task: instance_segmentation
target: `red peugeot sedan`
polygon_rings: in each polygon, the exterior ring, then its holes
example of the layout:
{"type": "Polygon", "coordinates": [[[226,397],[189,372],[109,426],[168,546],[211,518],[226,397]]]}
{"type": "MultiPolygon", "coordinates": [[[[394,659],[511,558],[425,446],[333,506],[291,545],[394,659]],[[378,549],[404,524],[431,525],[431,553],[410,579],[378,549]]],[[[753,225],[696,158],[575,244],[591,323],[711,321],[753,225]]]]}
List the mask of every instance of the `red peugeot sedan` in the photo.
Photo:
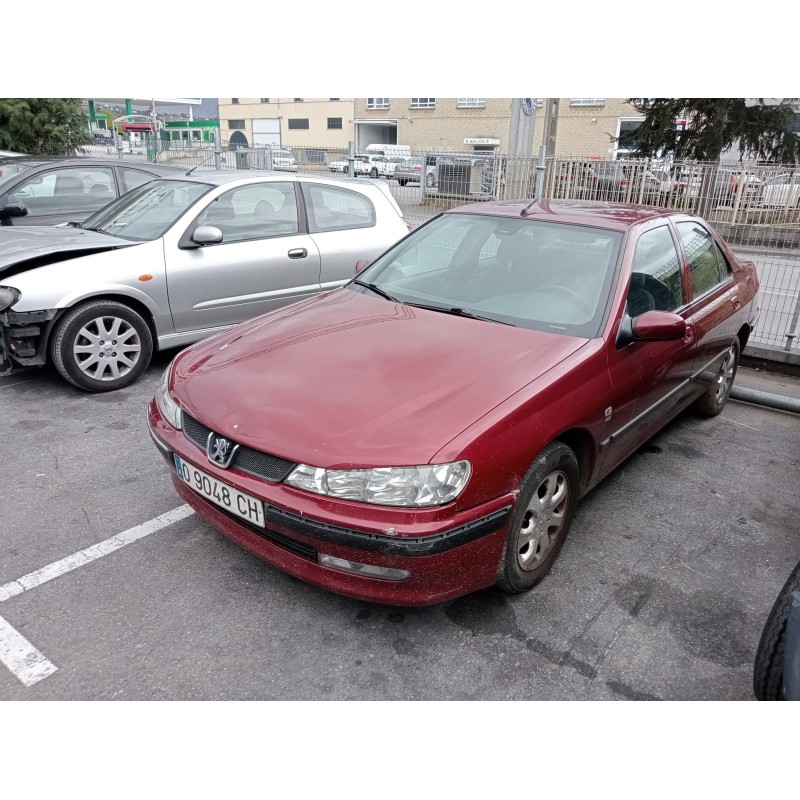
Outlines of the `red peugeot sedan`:
{"type": "Polygon", "coordinates": [[[401,240],[345,286],[257,318],[186,349],[169,366],[148,412],[152,438],[173,469],[172,480],[179,495],[215,528],[266,561],[312,584],[363,600],[402,605],[431,605],[493,585],[507,592],[523,592],[547,574],[564,543],[577,501],[679,412],[691,405],[703,416],[718,415],[728,398],[740,355],[756,322],[758,279],[753,263],[739,261],[715,232],[699,217],[651,207],[512,202],[470,205],[442,213],[401,240]]]}

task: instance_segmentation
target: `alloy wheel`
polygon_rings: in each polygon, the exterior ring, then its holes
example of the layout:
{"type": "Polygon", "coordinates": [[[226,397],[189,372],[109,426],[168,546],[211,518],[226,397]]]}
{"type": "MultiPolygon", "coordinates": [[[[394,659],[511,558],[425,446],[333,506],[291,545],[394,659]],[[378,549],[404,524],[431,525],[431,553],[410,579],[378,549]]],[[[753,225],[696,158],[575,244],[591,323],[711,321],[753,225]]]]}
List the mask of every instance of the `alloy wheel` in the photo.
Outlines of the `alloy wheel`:
{"type": "Polygon", "coordinates": [[[117,316],[101,316],[88,321],[77,333],[72,348],[76,364],[91,379],[103,381],[114,381],[123,377],[134,368],[140,357],[141,351],[141,341],[136,329],[127,321],[117,316]]]}

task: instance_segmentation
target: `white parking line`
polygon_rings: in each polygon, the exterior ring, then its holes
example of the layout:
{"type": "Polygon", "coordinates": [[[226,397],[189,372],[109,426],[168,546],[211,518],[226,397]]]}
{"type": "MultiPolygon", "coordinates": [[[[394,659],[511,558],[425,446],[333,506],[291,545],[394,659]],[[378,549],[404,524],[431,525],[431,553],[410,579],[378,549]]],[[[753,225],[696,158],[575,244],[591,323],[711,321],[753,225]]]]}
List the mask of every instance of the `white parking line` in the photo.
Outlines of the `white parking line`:
{"type": "Polygon", "coordinates": [[[57,668],[40,652],[2,617],[0,617],[0,659],[9,669],[24,685],[29,687],[55,672],[57,668]]]}
{"type": "MultiPolygon", "coordinates": [[[[0,603],[60,576],[76,568],[87,564],[191,515],[195,512],[187,505],[182,505],[153,519],[129,529],[6,584],[0,587],[0,603]]],[[[29,686],[47,677],[58,669],[2,617],[0,617],[0,659],[21,682],[29,686]]]]}

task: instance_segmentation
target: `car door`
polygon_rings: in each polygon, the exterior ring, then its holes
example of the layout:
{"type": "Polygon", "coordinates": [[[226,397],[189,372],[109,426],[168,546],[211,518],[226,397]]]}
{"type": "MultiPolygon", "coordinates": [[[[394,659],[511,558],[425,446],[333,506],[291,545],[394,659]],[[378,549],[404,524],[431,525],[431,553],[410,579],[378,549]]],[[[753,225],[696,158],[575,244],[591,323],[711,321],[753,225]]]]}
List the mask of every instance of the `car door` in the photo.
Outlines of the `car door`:
{"type": "Polygon", "coordinates": [[[739,330],[735,314],[742,306],[742,300],[729,263],[713,236],[698,220],[675,223],[688,267],[688,279],[691,302],[688,309],[690,322],[696,330],[697,340],[696,357],[693,370],[697,380],[705,384],[714,378],[721,359],[739,330]]]}
{"type": "Polygon", "coordinates": [[[305,232],[294,183],[290,181],[247,183],[212,197],[183,234],[165,238],[165,257],[170,305],[175,330],[179,332],[212,328],[238,323],[320,291],[320,253],[313,239],[305,232]],[[220,230],[223,236],[221,243],[196,246],[191,241],[191,232],[199,226],[213,226],[220,230]]]}
{"type": "Polygon", "coordinates": [[[618,463],[662,427],[684,401],[691,390],[691,376],[695,353],[695,335],[686,298],[684,271],[681,255],[669,225],[664,222],[641,233],[635,243],[622,323],[625,315],[634,321],[643,313],[653,310],[668,311],[682,316],[687,322],[687,333],[683,339],[675,341],[635,341],[609,349],[609,369],[614,390],[607,414],[611,419],[611,434],[600,446],[605,455],[604,472],[618,463]]]}
{"type": "Polygon", "coordinates": [[[71,221],[81,221],[116,198],[118,194],[113,172],[110,167],[88,166],[84,167],[67,167],[41,170],[33,175],[27,174],[0,202],[0,206],[10,202],[21,202],[28,208],[28,215],[10,220],[15,225],[55,225],[71,221]]]}
{"type": "Polygon", "coordinates": [[[401,238],[407,231],[402,221],[386,203],[380,218],[373,201],[363,194],[344,187],[300,181],[308,219],[308,230],[319,250],[321,262],[320,282],[323,289],[329,289],[343,284],[354,276],[356,262],[361,259],[371,260],[387,249],[388,245],[401,238]],[[393,231],[392,225],[396,226],[396,238],[393,231]]]}

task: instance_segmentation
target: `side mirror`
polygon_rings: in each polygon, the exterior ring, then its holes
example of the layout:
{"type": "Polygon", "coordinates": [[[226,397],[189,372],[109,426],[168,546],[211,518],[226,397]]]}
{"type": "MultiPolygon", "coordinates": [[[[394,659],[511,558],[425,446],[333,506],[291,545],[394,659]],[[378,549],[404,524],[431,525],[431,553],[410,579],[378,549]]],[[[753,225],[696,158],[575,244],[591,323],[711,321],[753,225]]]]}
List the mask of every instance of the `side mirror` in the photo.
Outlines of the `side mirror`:
{"type": "Polygon", "coordinates": [[[196,228],[192,234],[191,239],[194,243],[202,246],[204,245],[221,243],[223,240],[223,235],[221,230],[214,226],[204,225],[196,228]]]}
{"type": "Polygon", "coordinates": [[[676,341],[684,338],[686,334],[686,321],[678,315],[670,312],[652,310],[643,313],[635,318],[631,318],[626,314],[623,318],[617,336],[616,345],[620,348],[636,341],[676,341]]]}
{"type": "Polygon", "coordinates": [[[369,265],[369,259],[359,259],[355,265],[355,269],[354,274],[358,275],[361,272],[369,265]]]}
{"type": "Polygon", "coordinates": [[[4,222],[13,218],[17,218],[25,216],[28,214],[28,208],[22,203],[18,201],[12,201],[1,207],[0,208],[0,221],[4,222]]]}

